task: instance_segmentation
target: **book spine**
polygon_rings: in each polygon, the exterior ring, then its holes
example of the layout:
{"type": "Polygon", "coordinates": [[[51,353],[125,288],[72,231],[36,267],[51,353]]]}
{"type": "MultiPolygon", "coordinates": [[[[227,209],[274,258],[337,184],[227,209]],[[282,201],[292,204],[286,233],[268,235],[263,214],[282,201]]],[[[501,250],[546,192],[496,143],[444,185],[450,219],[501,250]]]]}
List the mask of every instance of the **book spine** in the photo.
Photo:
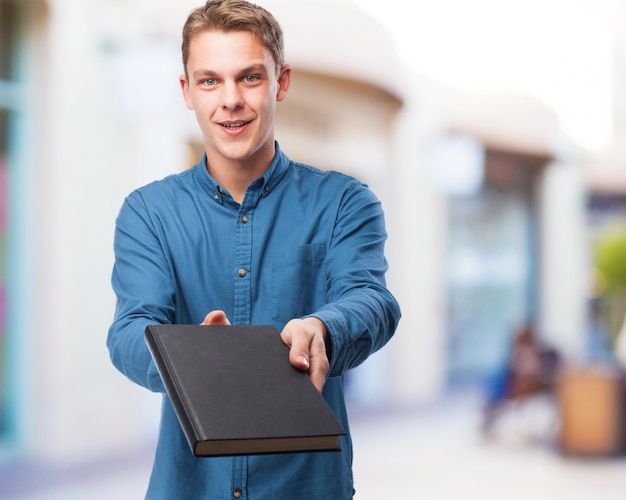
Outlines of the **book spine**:
{"type": "Polygon", "coordinates": [[[176,380],[176,372],[175,367],[168,363],[166,359],[162,354],[163,345],[160,342],[158,334],[148,326],[145,333],[147,344],[167,392],[167,394],[178,417],[182,429],[186,437],[192,452],[195,454],[195,446],[201,439],[197,424],[193,419],[191,410],[185,405],[181,395],[184,389],[176,380]]]}

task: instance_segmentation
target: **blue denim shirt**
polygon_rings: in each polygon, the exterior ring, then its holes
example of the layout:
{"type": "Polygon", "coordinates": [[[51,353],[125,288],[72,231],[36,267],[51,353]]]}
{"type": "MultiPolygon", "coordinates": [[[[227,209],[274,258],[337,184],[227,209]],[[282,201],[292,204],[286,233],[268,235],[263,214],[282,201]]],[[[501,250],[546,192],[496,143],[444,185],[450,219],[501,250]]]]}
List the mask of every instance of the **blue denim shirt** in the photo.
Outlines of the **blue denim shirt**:
{"type": "Polygon", "coordinates": [[[384,255],[386,232],[381,205],[370,190],[354,178],[335,172],[326,172],[289,160],[276,143],[276,155],[268,171],[249,186],[240,205],[208,174],[204,158],[193,168],[135,190],[126,199],[117,218],[114,244],[115,256],[112,283],[117,299],[115,316],[106,341],[113,364],[131,380],[152,391],[163,393],[162,415],[156,454],[147,494],[147,499],[180,500],[237,498],[255,500],[282,499],[349,499],[353,497],[352,450],[343,391],[343,374],[383,346],[392,337],[400,317],[399,306],[385,286],[386,261],[384,255]],[[157,323],[199,324],[209,310],[223,309],[233,324],[273,324],[280,332],[289,319],[314,315],[325,324],[332,342],[331,368],[322,394],[348,433],[340,439],[341,452],[325,452],[208,458],[196,458],[191,452],[144,340],[145,326],[157,323]]]}

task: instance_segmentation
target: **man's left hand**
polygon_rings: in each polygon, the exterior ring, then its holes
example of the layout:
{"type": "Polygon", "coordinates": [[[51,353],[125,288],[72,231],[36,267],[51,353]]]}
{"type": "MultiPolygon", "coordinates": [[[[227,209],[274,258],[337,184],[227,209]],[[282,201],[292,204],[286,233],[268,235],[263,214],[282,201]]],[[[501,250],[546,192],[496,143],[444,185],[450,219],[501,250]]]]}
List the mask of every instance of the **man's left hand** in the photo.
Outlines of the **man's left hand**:
{"type": "Polygon", "coordinates": [[[321,393],[330,367],[326,349],[326,342],[330,342],[325,326],[319,319],[312,317],[301,319],[293,319],[287,323],[281,333],[281,337],[284,343],[290,347],[290,353],[289,358],[292,365],[302,371],[306,371],[317,390],[321,393]]]}

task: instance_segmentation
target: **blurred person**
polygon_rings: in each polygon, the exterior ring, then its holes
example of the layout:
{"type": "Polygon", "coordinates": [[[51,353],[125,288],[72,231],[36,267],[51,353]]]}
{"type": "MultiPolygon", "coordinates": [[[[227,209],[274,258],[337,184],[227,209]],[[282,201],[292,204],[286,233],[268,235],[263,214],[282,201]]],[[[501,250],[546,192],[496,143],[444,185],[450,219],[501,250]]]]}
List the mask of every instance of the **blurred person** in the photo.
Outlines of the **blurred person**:
{"type": "Polygon", "coordinates": [[[146,499],[349,499],[353,497],[352,448],[343,388],[343,374],[386,344],[394,333],[400,318],[400,307],[386,287],[385,224],[380,202],[367,187],[355,179],[337,172],[327,172],[289,160],[274,138],[275,105],[286,98],[292,70],[284,63],[282,29],[267,10],[242,0],[211,0],[191,12],[184,25],[182,49],[184,72],[179,79],[186,107],[194,111],[203,136],[205,151],[197,166],[141,187],[126,197],[116,220],[112,285],[117,297],[115,316],[106,341],[113,364],[130,380],[164,396],[156,453],[146,499]],[[188,324],[223,325],[234,324],[269,324],[278,327],[293,366],[307,372],[348,433],[340,439],[341,451],[209,458],[193,456],[144,340],[147,324],[188,324]]]}
{"type": "Polygon", "coordinates": [[[482,430],[486,433],[491,430],[497,417],[512,404],[518,404],[535,395],[551,393],[554,388],[559,361],[559,356],[557,351],[541,342],[536,333],[531,323],[525,322],[518,328],[513,337],[510,351],[501,370],[495,372],[488,381],[486,403],[483,416],[482,430]]]}

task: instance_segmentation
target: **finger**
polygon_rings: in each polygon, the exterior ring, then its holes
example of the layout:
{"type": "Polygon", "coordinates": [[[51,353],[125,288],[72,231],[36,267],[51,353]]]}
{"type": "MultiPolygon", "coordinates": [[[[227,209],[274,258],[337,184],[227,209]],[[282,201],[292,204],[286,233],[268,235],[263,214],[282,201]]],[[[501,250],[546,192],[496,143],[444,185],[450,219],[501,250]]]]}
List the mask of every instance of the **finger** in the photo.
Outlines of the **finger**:
{"type": "Polygon", "coordinates": [[[321,393],[324,385],[329,368],[329,364],[323,343],[319,338],[309,338],[305,336],[293,336],[291,339],[291,346],[289,355],[290,363],[296,368],[306,372],[317,390],[321,393]]]}
{"type": "Polygon", "coordinates": [[[287,343],[290,347],[289,356],[290,363],[295,367],[303,371],[307,371],[310,368],[309,343],[308,339],[304,336],[293,336],[287,339],[287,343]]]}
{"type": "Polygon", "coordinates": [[[231,324],[226,315],[224,311],[220,310],[215,310],[208,313],[205,317],[201,325],[223,325],[221,326],[231,325],[231,324]]]}
{"type": "Polygon", "coordinates": [[[312,363],[310,368],[308,372],[308,375],[311,381],[320,394],[322,393],[324,385],[325,385],[327,370],[322,368],[319,363],[312,363]]]}
{"type": "Polygon", "coordinates": [[[325,347],[322,340],[316,339],[311,346],[309,362],[310,366],[308,372],[309,377],[316,388],[321,394],[329,371],[329,361],[326,355],[325,347]]]}

